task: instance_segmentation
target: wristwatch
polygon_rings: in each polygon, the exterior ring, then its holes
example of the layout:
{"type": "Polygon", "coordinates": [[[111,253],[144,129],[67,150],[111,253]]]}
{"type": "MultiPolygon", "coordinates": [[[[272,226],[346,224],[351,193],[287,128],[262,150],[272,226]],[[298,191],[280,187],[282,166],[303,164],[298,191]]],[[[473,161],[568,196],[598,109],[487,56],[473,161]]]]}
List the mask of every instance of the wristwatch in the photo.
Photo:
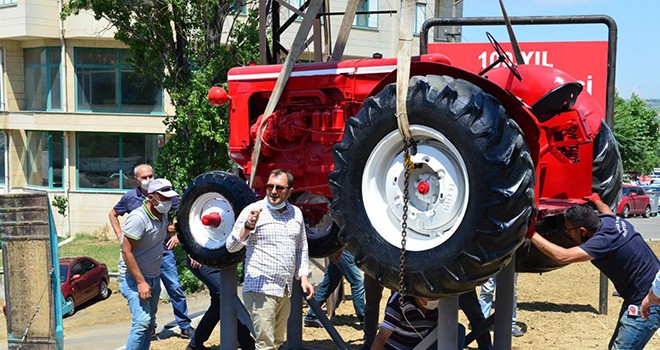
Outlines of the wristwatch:
{"type": "Polygon", "coordinates": [[[246,230],[250,230],[251,231],[255,229],[255,228],[253,225],[252,227],[248,225],[248,221],[246,221],[244,225],[244,227],[246,230]]]}

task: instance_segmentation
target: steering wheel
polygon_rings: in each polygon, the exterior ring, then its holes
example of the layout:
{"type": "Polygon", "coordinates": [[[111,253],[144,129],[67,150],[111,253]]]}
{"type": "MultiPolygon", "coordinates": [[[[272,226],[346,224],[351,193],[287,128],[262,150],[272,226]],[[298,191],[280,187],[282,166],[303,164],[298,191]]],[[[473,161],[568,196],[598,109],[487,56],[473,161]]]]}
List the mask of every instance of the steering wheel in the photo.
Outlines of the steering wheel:
{"type": "Polygon", "coordinates": [[[513,75],[520,81],[522,81],[522,77],[515,65],[515,64],[505,52],[502,47],[489,32],[486,32],[486,36],[497,53],[498,57],[497,61],[493,62],[493,64],[482,71],[479,75],[483,74],[492,68],[498,63],[502,63],[506,65],[513,75]]]}

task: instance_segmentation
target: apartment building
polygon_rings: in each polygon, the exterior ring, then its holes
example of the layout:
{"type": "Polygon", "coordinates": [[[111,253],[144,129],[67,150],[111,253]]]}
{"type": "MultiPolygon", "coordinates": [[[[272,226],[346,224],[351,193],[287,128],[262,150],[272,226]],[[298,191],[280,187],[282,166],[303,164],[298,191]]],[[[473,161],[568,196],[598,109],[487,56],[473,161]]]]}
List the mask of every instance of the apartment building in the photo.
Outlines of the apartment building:
{"type": "MultiPolygon", "coordinates": [[[[40,191],[67,197],[69,204],[66,217],[62,217],[54,210],[58,231],[76,233],[104,232],[112,236],[107,214],[123,193],[137,185],[132,181],[134,165],[153,162],[165,140],[164,118],[174,113],[169,97],[159,84],[136,75],[127,60],[129,53],[125,46],[113,38],[113,31],[106,21],[96,21],[89,12],[60,20],[62,2],[53,0],[0,0],[0,130],[0,188],[1,192],[40,191]]],[[[398,25],[397,14],[387,14],[361,14],[356,17],[346,50],[346,57],[369,57],[376,52],[395,57],[398,25]]],[[[359,11],[398,10],[399,1],[360,0],[359,11]]],[[[421,1],[417,3],[416,33],[424,21],[438,11],[435,1],[421,1]]],[[[329,19],[332,36],[338,32],[342,16],[333,16],[329,19]]],[[[329,1],[331,12],[343,12],[346,1],[329,1]]],[[[291,43],[297,24],[281,38],[285,42],[291,43]]],[[[289,16],[288,9],[282,7],[282,17],[289,16]]],[[[303,0],[290,0],[297,7],[303,0]]],[[[313,57],[307,51],[304,56],[313,57]]]]}

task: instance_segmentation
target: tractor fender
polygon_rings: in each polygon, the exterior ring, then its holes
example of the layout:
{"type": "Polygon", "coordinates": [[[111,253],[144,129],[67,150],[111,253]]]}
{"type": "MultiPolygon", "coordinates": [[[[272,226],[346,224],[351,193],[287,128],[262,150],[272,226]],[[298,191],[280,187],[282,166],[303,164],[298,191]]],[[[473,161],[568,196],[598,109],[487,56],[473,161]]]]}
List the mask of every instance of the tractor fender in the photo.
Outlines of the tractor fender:
{"type": "MultiPolygon", "coordinates": [[[[411,64],[411,76],[439,75],[444,75],[467,81],[477,86],[487,93],[496,98],[506,110],[510,116],[520,127],[531,152],[530,154],[535,165],[538,165],[540,147],[539,143],[540,135],[540,125],[537,119],[525,105],[515,96],[492,81],[462,69],[448,65],[436,62],[413,61],[411,64]]],[[[374,96],[382,91],[388,84],[396,82],[397,69],[395,69],[383,78],[375,87],[367,97],[374,96]]]]}
{"type": "MultiPolygon", "coordinates": [[[[487,78],[491,81],[512,93],[526,104],[531,106],[547,93],[562,84],[579,81],[570,75],[558,69],[553,67],[534,65],[521,65],[516,67],[523,77],[523,81],[509,78],[508,69],[504,68],[494,69],[487,74],[487,78]]],[[[594,97],[584,90],[579,95],[572,109],[576,110],[586,119],[590,134],[589,136],[593,139],[599,132],[601,125],[601,121],[605,119],[603,110],[594,97]]]]}

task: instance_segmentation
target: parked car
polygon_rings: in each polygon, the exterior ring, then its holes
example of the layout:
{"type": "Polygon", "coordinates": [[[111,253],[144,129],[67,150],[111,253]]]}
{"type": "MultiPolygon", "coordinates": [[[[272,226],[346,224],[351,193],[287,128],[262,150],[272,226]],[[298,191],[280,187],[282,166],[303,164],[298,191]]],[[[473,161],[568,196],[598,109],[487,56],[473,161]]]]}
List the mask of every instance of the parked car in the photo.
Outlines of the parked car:
{"type": "Polygon", "coordinates": [[[660,170],[657,169],[657,167],[654,171],[649,174],[650,178],[650,184],[660,184],[660,170]]]}
{"type": "Polygon", "coordinates": [[[622,196],[617,208],[617,214],[625,218],[629,217],[631,215],[642,215],[645,217],[649,217],[651,212],[650,201],[649,197],[641,186],[634,186],[624,185],[622,188],[622,196]]]}
{"type": "Polygon", "coordinates": [[[109,277],[108,270],[106,265],[90,257],[67,257],[59,259],[60,265],[60,284],[63,297],[66,302],[71,304],[72,308],[63,316],[70,316],[74,314],[78,306],[86,302],[95,298],[103,300],[109,297],[110,293],[108,286],[109,277]]]}

